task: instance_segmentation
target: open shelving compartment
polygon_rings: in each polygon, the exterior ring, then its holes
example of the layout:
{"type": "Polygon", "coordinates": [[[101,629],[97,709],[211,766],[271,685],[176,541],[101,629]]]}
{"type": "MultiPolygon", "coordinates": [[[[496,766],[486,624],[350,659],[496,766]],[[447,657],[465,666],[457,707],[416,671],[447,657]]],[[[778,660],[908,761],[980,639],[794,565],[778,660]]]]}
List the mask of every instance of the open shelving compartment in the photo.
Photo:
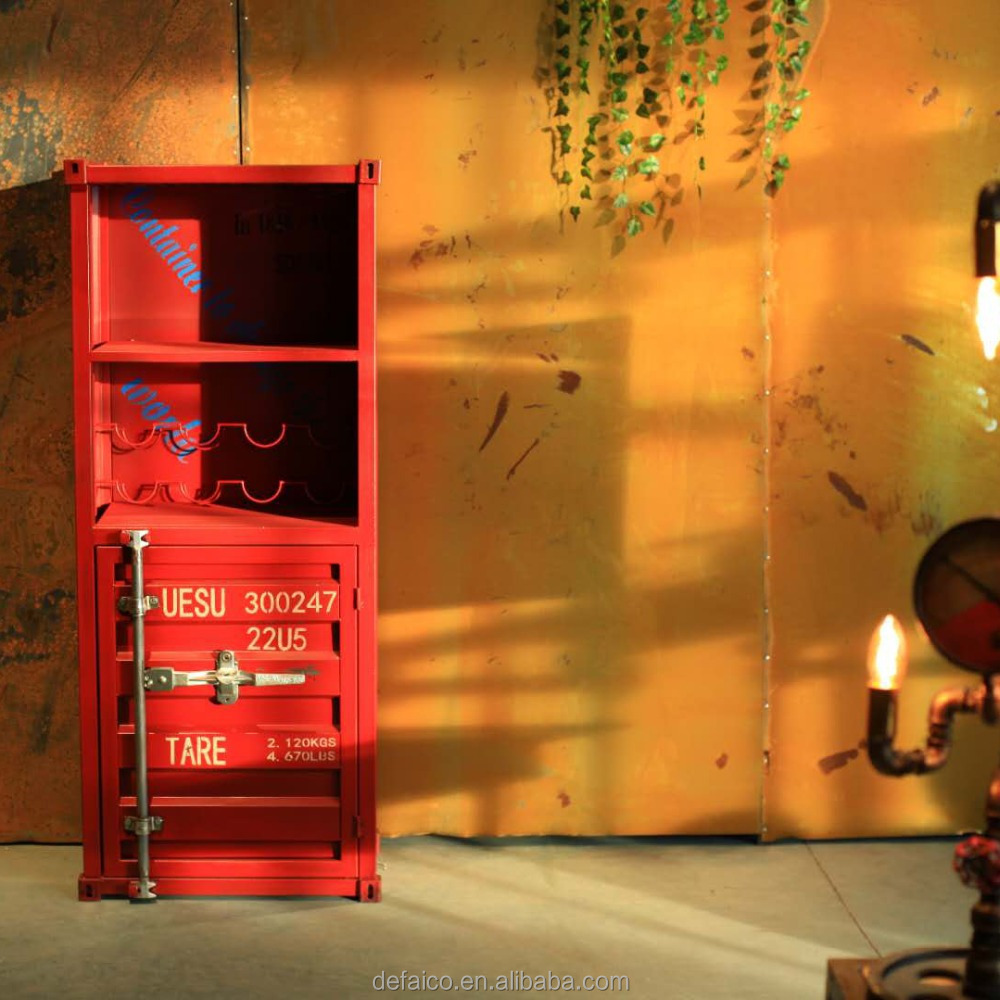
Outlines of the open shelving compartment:
{"type": "Polygon", "coordinates": [[[88,306],[85,367],[89,374],[92,487],[91,521],[109,528],[130,523],[138,506],[149,525],[195,523],[241,526],[296,521],[358,527],[366,482],[375,476],[358,441],[372,435],[373,369],[373,236],[360,191],[379,181],[379,163],[370,160],[346,168],[118,168],[69,161],[66,169],[86,181],[88,306]]]}
{"type": "Polygon", "coordinates": [[[151,363],[124,362],[95,365],[94,479],[96,520],[116,522],[140,517],[145,521],[209,518],[215,524],[250,522],[265,523],[269,517],[358,525],[358,363],[308,362],[151,363]]]}

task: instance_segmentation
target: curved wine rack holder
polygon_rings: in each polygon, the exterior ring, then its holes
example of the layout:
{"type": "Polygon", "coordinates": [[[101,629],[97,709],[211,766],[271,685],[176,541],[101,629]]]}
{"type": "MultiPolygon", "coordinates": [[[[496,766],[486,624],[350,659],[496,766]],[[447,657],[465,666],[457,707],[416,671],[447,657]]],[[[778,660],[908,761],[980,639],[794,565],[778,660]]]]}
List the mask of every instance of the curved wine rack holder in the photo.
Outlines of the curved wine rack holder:
{"type": "Polygon", "coordinates": [[[343,489],[335,496],[317,497],[307,482],[279,480],[276,489],[267,496],[258,496],[250,490],[245,480],[233,479],[220,479],[210,488],[204,487],[193,489],[187,484],[178,480],[165,481],[159,480],[152,483],[142,484],[133,492],[119,479],[98,481],[97,487],[110,490],[116,500],[131,504],[145,505],[161,501],[209,506],[223,500],[230,491],[237,492],[250,502],[262,506],[276,503],[281,499],[287,499],[290,493],[296,492],[318,507],[328,506],[336,502],[343,494],[343,489]]]}
{"type": "Polygon", "coordinates": [[[184,447],[203,452],[219,448],[225,430],[239,430],[246,442],[254,448],[264,450],[273,448],[285,441],[290,432],[303,433],[314,447],[327,451],[332,450],[330,446],[318,439],[309,425],[282,423],[278,433],[271,441],[260,440],[252,434],[246,422],[220,422],[216,424],[214,433],[206,438],[191,438],[190,433],[178,421],[176,426],[155,427],[144,430],[134,439],[117,423],[96,424],[95,431],[110,435],[112,450],[122,453],[149,448],[158,441],[167,440],[175,441],[176,434],[184,432],[184,447]]]}

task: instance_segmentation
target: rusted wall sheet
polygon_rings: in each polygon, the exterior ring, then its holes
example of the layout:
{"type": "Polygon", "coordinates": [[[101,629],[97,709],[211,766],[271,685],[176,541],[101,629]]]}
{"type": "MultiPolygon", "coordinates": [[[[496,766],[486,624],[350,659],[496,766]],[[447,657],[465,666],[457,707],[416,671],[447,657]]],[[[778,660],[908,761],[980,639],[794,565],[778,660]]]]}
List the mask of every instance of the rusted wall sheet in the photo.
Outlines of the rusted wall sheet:
{"type": "Polygon", "coordinates": [[[387,834],[434,830],[458,834],[744,832],[757,830],[762,733],[761,634],[762,491],[760,482],[762,198],[758,185],[738,186],[747,166],[731,160],[741,141],[729,134],[749,75],[750,15],[734,16],[731,79],[713,101],[709,143],[672,149],[681,196],[670,241],[657,229],[612,257],[612,235],[590,215],[559,223],[559,193],[550,176],[547,102],[537,76],[545,4],[387,2],[374,18],[365,5],[251,0],[246,5],[247,143],[252,162],[325,162],[380,156],[385,163],[379,197],[381,490],[381,828],[387,834]],[[693,184],[702,151],[710,161],[701,201],[693,184]]]}
{"type": "Polygon", "coordinates": [[[907,623],[914,654],[910,681],[902,692],[901,741],[922,745],[928,704],[935,689],[974,679],[940,662],[914,630],[909,587],[920,556],[939,531],[959,520],[996,511],[1000,484],[996,369],[983,360],[970,310],[975,300],[971,237],[976,193],[997,171],[1000,104],[996,70],[1000,23],[993,0],[968,0],[960,9],[928,0],[896,4],[869,1],[834,4],[807,83],[813,92],[795,142],[793,172],[775,208],[776,286],[773,295],[771,601],[773,625],[771,765],[765,788],[768,834],[818,837],[953,831],[978,826],[989,773],[996,757],[996,734],[973,722],[959,722],[955,755],[945,770],[933,776],[895,780],[874,774],[861,747],[865,723],[864,655],[870,631],[891,610],[907,623]]]}
{"type": "Polygon", "coordinates": [[[72,478],[68,218],[65,188],[50,176],[67,155],[111,162],[235,162],[238,132],[234,10],[228,5],[185,0],[8,0],[0,4],[0,461],[4,471],[0,487],[0,725],[5,747],[0,763],[0,840],[65,840],[79,837],[79,807],[72,478]]]}

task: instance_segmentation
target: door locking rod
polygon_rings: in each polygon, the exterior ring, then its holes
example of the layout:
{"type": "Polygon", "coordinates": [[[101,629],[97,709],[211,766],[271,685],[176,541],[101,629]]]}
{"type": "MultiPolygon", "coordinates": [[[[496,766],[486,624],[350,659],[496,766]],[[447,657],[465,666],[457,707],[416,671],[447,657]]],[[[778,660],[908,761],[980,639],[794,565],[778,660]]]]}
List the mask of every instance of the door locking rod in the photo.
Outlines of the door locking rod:
{"type": "Polygon", "coordinates": [[[137,842],[138,878],[129,885],[130,902],[143,903],[156,901],[155,884],[150,877],[150,861],[149,838],[151,833],[162,828],[162,818],[150,816],[149,811],[146,699],[146,680],[144,618],[148,611],[159,606],[158,598],[144,595],[143,549],[148,546],[148,530],[130,530],[123,532],[123,542],[131,551],[132,575],[132,594],[119,599],[119,609],[133,618],[133,663],[135,754],[136,816],[125,817],[125,829],[135,834],[137,842]]]}

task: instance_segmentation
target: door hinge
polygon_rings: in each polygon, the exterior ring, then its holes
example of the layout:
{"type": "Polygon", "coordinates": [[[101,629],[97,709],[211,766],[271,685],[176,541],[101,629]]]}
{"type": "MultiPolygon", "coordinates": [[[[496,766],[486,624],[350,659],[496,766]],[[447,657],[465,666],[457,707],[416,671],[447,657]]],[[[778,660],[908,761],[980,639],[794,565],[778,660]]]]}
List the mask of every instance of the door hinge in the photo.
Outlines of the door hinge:
{"type": "Polygon", "coordinates": [[[353,818],[353,835],[355,839],[361,839],[364,831],[364,824],[361,816],[355,815],[353,818]]]}
{"type": "Polygon", "coordinates": [[[361,592],[360,587],[353,587],[353,605],[355,610],[360,610],[362,605],[361,598],[361,592]]]}

